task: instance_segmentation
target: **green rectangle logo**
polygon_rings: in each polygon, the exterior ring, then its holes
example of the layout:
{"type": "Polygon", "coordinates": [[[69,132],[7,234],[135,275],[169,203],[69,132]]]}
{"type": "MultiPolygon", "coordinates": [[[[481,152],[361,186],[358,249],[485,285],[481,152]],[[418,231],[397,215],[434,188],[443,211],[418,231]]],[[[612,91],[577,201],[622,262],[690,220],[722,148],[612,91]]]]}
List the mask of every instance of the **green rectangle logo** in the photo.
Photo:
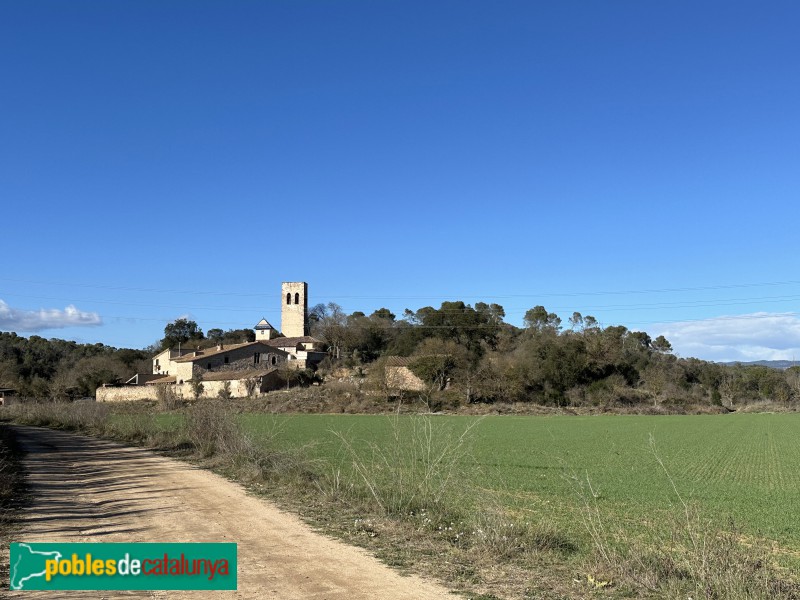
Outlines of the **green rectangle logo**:
{"type": "Polygon", "coordinates": [[[237,544],[233,543],[12,543],[10,547],[10,590],[237,590],[237,544]]]}

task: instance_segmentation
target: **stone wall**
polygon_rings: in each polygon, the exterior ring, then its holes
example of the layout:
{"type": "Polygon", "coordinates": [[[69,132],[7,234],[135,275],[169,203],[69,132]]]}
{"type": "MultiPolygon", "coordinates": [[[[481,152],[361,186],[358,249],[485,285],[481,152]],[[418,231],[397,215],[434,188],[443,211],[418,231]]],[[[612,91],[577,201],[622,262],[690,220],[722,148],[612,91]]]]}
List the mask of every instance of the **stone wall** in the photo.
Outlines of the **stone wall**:
{"type": "MultiPolygon", "coordinates": [[[[114,387],[99,387],[96,391],[96,402],[113,402],[142,400],[156,400],[156,392],[157,390],[155,385],[143,385],[139,386],[131,385],[132,386],[114,387]]],[[[181,387],[173,385],[173,388],[181,387]]]]}
{"type": "MultiPolygon", "coordinates": [[[[157,385],[132,385],[117,387],[101,387],[96,390],[96,401],[101,402],[114,402],[157,399],[157,385]]],[[[283,382],[277,371],[272,371],[262,377],[261,385],[256,393],[264,393],[282,387],[283,382]]],[[[217,398],[219,393],[224,387],[226,381],[203,381],[204,390],[201,397],[208,398],[217,398]]],[[[232,397],[242,398],[247,396],[246,379],[234,379],[230,380],[232,397]]],[[[193,395],[190,383],[183,384],[161,384],[169,385],[178,397],[184,399],[192,399],[193,395]]]]}

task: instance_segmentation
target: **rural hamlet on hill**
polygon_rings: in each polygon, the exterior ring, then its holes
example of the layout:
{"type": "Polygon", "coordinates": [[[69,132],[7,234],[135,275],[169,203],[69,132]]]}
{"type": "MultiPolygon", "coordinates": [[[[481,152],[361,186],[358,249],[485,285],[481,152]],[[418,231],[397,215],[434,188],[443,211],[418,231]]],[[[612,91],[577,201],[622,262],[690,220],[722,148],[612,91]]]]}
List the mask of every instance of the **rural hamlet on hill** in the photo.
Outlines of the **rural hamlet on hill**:
{"type": "Polygon", "coordinates": [[[201,381],[206,394],[215,396],[227,386],[231,396],[246,396],[255,391],[265,392],[276,388],[282,383],[277,371],[283,366],[298,369],[313,368],[327,356],[324,342],[308,335],[308,284],[304,282],[283,282],[281,296],[281,333],[264,318],[255,325],[255,341],[236,344],[220,344],[208,349],[166,348],[152,358],[152,373],[139,373],[121,385],[104,385],[96,390],[97,401],[119,401],[155,398],[158,384],[169,385],[177,397],[187,398],[192,396],[192,382],[201,381]]]}

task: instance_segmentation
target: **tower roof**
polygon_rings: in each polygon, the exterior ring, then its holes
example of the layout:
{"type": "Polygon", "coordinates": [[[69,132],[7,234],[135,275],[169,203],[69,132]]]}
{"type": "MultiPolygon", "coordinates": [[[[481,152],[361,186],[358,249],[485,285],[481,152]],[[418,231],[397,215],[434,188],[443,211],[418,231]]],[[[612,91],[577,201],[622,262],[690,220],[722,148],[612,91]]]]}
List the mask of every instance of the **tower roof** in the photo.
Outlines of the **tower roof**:
{"type": "Polygon", "coordinates": [[[263,318],[255,325],[254,329],[257,330],[261,330],[276,329],[265,319],[263,318]]]}

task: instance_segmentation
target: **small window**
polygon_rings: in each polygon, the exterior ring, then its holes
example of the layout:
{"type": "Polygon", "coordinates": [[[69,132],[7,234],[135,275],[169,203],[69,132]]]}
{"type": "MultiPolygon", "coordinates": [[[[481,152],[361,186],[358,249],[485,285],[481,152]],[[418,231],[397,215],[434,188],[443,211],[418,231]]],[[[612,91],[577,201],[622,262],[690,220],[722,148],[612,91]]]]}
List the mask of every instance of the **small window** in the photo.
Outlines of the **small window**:
{"type": "Polygon", "coordinates": [[[225,364],[229,364],[229,356],[225,356],[224,358],[224,362],[225,364]]]}
{"type": "Polygon", "coordinates": [[[291,304],[291,294],[289,293],[287,293],[286,298],[286,303],[287,305],[291,304]]]}
{"type": "Polygon", "coordinates": [[[277,360],[276,356],[272,356],[271,359],[271,363],[272,365],[276,365],[277,364],[277,360]]]}
{"type": "Polygon", "coordinates": [[[295,293],[295,304],[299,304],[299,293],[295,293]]]}
{"type": "Polygon", "coordinates": [[[212,365],[209,361],[207,364],[207,369],[210,370],[212,366],[212,365]]]}
{"type": "Polygon", "coordinates": [[[260,353],[254,353],[254,365],[258,365],[260,362],[260,353]]]}

